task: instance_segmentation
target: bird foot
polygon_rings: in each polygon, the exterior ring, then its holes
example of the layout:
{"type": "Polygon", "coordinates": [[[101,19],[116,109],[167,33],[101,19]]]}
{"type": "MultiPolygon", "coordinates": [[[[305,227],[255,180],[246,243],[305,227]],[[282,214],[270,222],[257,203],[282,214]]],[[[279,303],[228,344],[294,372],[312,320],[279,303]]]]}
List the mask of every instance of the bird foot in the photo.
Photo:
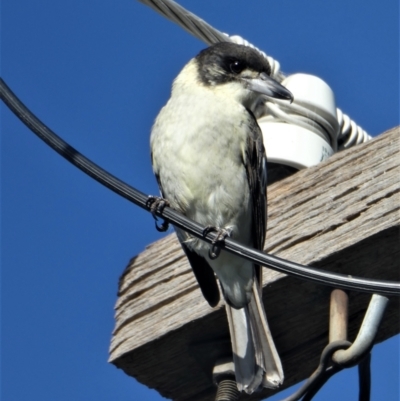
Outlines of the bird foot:
{"type": "Polygon", "coordinates": [[[157,212],[161,214],[166,206],[170,206],[169,202],[165,199],[160,197],[150,195],[147,200],[146,203],[146,207],[149,208],[152,215],[155,221],[155,225],[158,232],[163,232],[167,231],[169,226],[169,222],[167,219],[163,219],[163,221],[161,225],[157,224],[158,219],[156,215],[157,212]]]}
{"type": "Polygon", "coordinates": [[[203,235],[204,237],[211,232],[215,232],[217,234],[215,238],[213,239],[211,243],[211,247],[209,251],[209,256],[211,260],[216,259],[219,255],[221,250],[220,245],[224,242],[226,238],[231,236],[231,232],[229,230],[217,227],[212,226],[208,225],[203,231],[203,235]]]}

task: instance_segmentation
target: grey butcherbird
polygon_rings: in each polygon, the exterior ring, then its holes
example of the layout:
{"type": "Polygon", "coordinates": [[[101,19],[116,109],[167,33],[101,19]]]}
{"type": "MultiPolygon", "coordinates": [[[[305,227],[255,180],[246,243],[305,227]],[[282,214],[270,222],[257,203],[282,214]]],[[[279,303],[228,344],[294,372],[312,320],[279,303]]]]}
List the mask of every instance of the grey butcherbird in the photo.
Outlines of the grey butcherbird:
{"type": "MultiPolygon", "coordinates": [[[[262,250],[264,245],[266,226],[266,189],[267,177],[265,153],[261,131],[254,116],[254,112],[261,95],[273,98],[292,100],[292,94],[270,76],[270,64],[258,52],[248,47],[231,43],[219,43],[202,51],[186,65],[174,81],[170,98],[157,117],[151,132],[151,150],[153,167],[162,195],[172,207],[202,225],[216,227],[220,240],[228,235],[246,245],[262,250]]],[[[238,389],[250,394],[261,387],[278,388],[284,380],[282,366],[269,329],[261,298],[262,268],[222,250],[217,258],[206,242],[193,237],[179,229],[175,230],[194,272],[204,296],[212,307],[219,303],[219,291],[215,276],[219,278],[226,303],[238,389]]]]}

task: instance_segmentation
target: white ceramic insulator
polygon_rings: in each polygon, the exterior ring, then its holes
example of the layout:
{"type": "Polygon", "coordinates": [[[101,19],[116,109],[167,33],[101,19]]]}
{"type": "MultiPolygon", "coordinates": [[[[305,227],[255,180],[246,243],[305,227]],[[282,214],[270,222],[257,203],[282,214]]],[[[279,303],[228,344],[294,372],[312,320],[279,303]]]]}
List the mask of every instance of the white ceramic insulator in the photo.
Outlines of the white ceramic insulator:
{"type": "Polygon", "coordinates": [[[294,100],[292,105],[279,102],[280,109],[274,112],[274,107],[267,105],[265,115],[258,122],[262,130],[267,153],[268,161],[291,166],[298,169],[310,167],[317,164],[331,156],[335,152],[339,125],[336,114],[336,106],[333,91],[323,80],[315,76],[304,74],[295,74],[287,77],[282,83],[293,93],[294,100]]]}
{"type": "Polygon", "coordinates": [[[335,98],[332,90],[327,83],[318,77],[307,74],[298,73],[289,76],[282,81],[282,85],[286,86],[293,94],[294,98],[293,105],[299,105],[315,113],[325,121],[324,128],[329,136],[329,139],[333,146],[336,141],[339,129],[339,124],[337,118],[335,98]]]}
{"type": "Polygon", "coordinates": [[[268,161],[293,167],[299,170],[315,165],[326,159],[334,153],[329,144],[319,136],[312,132],[302,127],[291,124],[270,122],[266,123],[259,121],[259,124],[263,132],[264,142],[267,152],[267,157],[268,161]]]}

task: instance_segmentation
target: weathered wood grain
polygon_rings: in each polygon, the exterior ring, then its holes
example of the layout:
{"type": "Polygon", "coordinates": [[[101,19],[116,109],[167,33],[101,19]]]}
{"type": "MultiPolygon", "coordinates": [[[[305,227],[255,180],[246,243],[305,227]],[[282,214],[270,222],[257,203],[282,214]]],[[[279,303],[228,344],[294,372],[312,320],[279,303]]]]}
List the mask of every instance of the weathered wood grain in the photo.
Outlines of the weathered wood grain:
{"type": "MultiPolygon", "coordinates": [[[[338,154],[318,166],[302,171],[268,188],[268,227],[265,251],[290,260],[332,271],[367,277],[399,281],[400,253],[399,239],[400,215],[400,153],[399,128],[395,128],[367,143],[338,154]]],[[[174,233],[147,247],[142,253],[131,260],[120,281],[118,299],[116,305],[116,322],[110,348],[110,361],[141,382],[159,391],[163,396],[177,400],[213,400],[215,389],[211,381],[211,370],[216,359],[230,354],[229,337],[223,302],[212,310],[204,300],[174,233]]],[[[328,341],[329,303],[330,289],[265,269],[264,278],[264,301],[272,332],[282,359],[286,378],[283,389],[305,378],[315,369],[321,351],[328,341]]],[[[368,294],[350,293],[349,324],[349,339],[354,340],[370,298],[368,294]]],[[[382,341],[399,332],[399,299],[392,299],[376,341],[382,341]]],[[[242,399],[258,400],[271,395],[271,390],[242,399]]]]}

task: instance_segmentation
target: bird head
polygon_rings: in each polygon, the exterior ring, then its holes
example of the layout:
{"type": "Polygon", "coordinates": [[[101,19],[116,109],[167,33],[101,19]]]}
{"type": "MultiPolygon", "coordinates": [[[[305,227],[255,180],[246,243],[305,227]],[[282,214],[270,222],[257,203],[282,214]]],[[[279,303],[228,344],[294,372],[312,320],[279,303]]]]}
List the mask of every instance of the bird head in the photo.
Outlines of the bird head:
{"type": "Polygon", "coordinates": [[[249,47],[228,42],[221,42],[203,50],[196,56],[195,61],[197,68],[198,81],[203,85],[212,89],[218,89],[236,98],[243,103],[251,103],[262,95],[267,97],[292,101],[293,97],[291,92],[271,77],[271,68],[268,60],[264,57],[256,50],[249,47]]]}

